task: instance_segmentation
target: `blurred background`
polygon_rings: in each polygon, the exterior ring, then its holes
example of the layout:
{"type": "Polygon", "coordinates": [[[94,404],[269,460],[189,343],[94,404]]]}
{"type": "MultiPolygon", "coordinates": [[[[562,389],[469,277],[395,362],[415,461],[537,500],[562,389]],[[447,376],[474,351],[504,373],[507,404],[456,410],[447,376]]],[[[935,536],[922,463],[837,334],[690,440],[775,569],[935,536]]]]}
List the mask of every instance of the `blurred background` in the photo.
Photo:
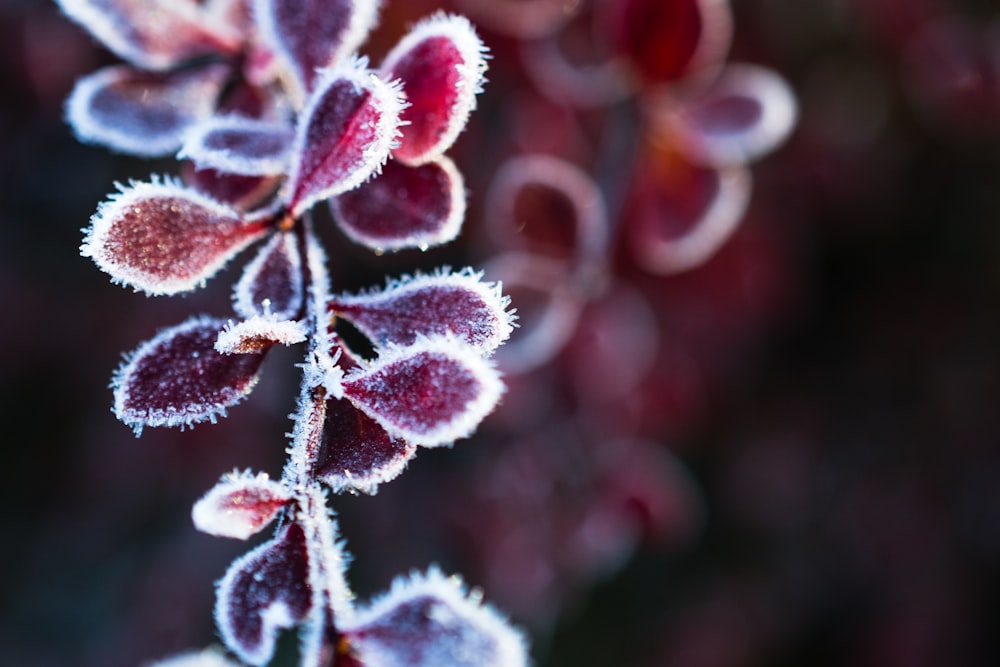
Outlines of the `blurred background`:
{"type": "MultiPolygon", "coordinates": [[[[756,63],[782,75],[798,98],[799,120],[786,143],[752,165],[753,193],[738,228],[711,259],[688,271],[661,276],[634,263],[616,231],[642,201],[632,187],[643,171],[642,92],[580,110],[543,95],[523,41],[478,2],[420,2],[389,2],[367,50],[377,62],[411,22],[441,6],[467,12],[494,53],[488,83],[469,128],[451,154],[466,176],[471,208],[460,242],[441,250],[374,257],[327,230],[335,290],[381,284],[384,277],[445,264],[493,266],[525,240],[488,227],[498,171],[509,157],[542,152],[575,164],[607,199],[611,231],[597,288],[587,294],[564,344],[525,372],[510,372],[506,402],[475,437],[446,450],[425,451],[375,497],[337,497],[332,501],[354,561],[349,577],[362,599],[386,588],[394,575],[434,563],[461,573],[530,634],[538,666],[637,665],[656,667],[994,665],[1000,660],[1000,416],[1000,134],[1000,7],[983,0],[732,0],[733,36],[724,61],[756,63]]],[[[223,422],[185,432],[148,430],[139,440],[111,415],[108,381],[123,352],[194,313],[227,314],[232,267],[189,297],[150,299],[117,287],[77,253],[82,228],[116,182],[176,171],[176,164],[127,158],[77,143],[62,119],[62,103],[77,77],[115,60],[44,0],[0,0],[0,275],[1,502],[0,665],[123,667],[214,643],[213,583],[246,545],[201,535],[190,526],[189,507],[224,473],[239,467],[279,474],[297,385],[297,349],[270,354],[258,389],[223,422]]],[[[566,204],[527,201],[528,249],[563,248],[566,204]]],[[[525,335],[532,328],[533,300],[557,299],[536,286],[519,306],[525,335]]],[[[558,33],[567,53],[582,54],[573,22],[558,33]]],[[[293,664],[294,643],[285,641],[276,664],[293,664]]],[[[508,13],[546,3],[507,0],[508,13]]]]}

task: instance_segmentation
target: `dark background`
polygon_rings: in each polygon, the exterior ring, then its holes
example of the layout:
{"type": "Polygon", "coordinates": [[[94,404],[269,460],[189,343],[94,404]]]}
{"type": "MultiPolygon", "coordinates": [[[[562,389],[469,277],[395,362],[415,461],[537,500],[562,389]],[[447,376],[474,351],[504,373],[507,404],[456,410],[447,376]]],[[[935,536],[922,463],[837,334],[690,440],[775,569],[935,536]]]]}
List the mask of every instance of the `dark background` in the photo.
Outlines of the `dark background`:
{"type": "MultiPolygon", "coordinates": [[[[663,441],[687,464],[703,498],[704,527],[684,543],[666,548],[651,539],[615,574],[581,587],[554,625],[536,635],[534,654],[539,665],[862,665],[996,665],[1000,550],[1000,242],[1000,12],[990,2],[737,0],[734,57],[780,70],[799,95],[802,119],[789,143],[754,168],[756,191],[736,252],[754,252],[763,237],[769,278],[763,294],[722,273],[725,256],[668,287],[739,317],[704,316],[722,327],[735,327],[733,349],[706,373],[706,389],[663,441]],[[969,70],[921,55],[914,36],[941,17],[969,20],[969,70]]],[[[295,351],[271,355],[258,390],[224,422],[183,433],[148,431],[139,441],[111,416],[107,380],[125,350],[194,312],[226,313],[231,268],[200,294],[152,300],[115,286],[77,253],[83,227],[114,182],[172,171],[173,165],[128,159],[77,143],[61,120],[61,103],[76,77],[112,60],[47,2],[4,0],[0,6],[0,388],[0,503],[0,665],[121,667],[214,642],[212,584],[244,546],[198,534],[190,525],[189,507],[224,471],[246,467],[278,473],[296,388],[295,351]]],[[[448,493],[420,483],[432,468],[460,475],[475,457],[475,439],[452,450],[426,452],[377,498],[336,498],[362,597],[387,587],[384,562],[424,567],[433,560],[463,572],[460,554],[449,544],[382,541],[364,535],[388,503],[408,535],[433,522],[425,495],[448,493]]],[[[382,282],[380,276],[461,259],[464,246],[416,257],[369,258],[331,233],[334,274],[346,288],[382,282]]],[[[474,197],[486,189],[488,157],[475,164],[476,118],[456,154],[474,197]]],[[[498,84],[483,96],[484,113],[506,113],[510,81],[496,64],[498,84]]],[[[426,11],[416,4],[386,16],[386,32],[426,11]]]]}

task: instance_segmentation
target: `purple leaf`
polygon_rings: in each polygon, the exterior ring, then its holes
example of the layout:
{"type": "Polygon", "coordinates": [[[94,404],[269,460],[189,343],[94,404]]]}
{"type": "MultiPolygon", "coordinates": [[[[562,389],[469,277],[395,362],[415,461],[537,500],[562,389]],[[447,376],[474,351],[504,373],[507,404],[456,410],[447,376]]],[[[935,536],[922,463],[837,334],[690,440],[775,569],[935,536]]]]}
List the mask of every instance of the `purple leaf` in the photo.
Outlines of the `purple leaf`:
{"type": "Polygon", "coordinates": [[[292,78],[293,92],[301,101],[318,86],[318,69],[333,66],[355,51],[365,39],[377,19],[377,3],[370,0],[254,0],[254,9],[261,34],[280,59],[292,78]]]}
{"type": "Polygon", "coordinates": [[[393,439],[379,424],[345,400],[332,399],[327,401],[325,422],[323,427],[322,438],[315,469],[316,476],[336,492],[346,490],[374,493],[380,483],[391,480],[400,474],[415,453],[416,445],[400,439],[393,439]]]}
{"type": "Polygon", "coordinates": [[[450,160],[443,156],[434,161],[417,167],[409,167],[397,161],[389,161],[378,175],[354,189],[344,193],[330,201],[336,221],[347,236],[359,243],[379,251],[418,248],[424,249],[452,241],[459,234],[465,213],[465,193],[462,177],[450,160]]]}
{"type": "Polygon", "coordinates": [[[738,166],[721,169],[707,169],[689,165],[658,175],[654,169],[645,170],[630,204],[629,229],[631,245],[637,261],[648,271],[663,275],[681,272],[697,267],[709,259],[736,229],[746,210],[751,190],[751,176],[747,168],[738,166]]]}
{"type": "Polygon", "coordinates": [[[291,500],[290,492],[280,483],[269,479],[266,474],[253,476],[248,473],[240,474],[235,472],[225,476],[193,506],[192,519],[197,529],[208,534],[245,540],[267,526],[291,500]]]}
{"type": "Polygon", "coordinates": [[[304,342],[308,336],[308,331],[303,321],[281,320],[271,317],[254,316],[235,324],[231,323],[219,334],[215,344],[215,350],[223,354],[245,354],[265,352],[276,344],[289,345],[304,342]]]}
{"type": "Polygon", "coordinates": [[[367,179],[384,164],[397,135],[401,102],[398,91],[354,62],[350,67],[327,71],[301,115],[297,129],[290,176],[286,186],[285,199],[292,214],[297,216],[319,201],[355,188],[367,179]]]}
{"type": "Polygon", "coordinates": [[[66,103],[67,120],[81,141],[96,143],[120,152],[146,157],[163,156],[177,151],[183,143],[184,135],[194,124],[211,115],[222,86],[229,73],[228,65],[217,64],[168,73],[153,73],[140,71],[128,66],[108,67],[79,79],[66,103]]]}
{"type": "Polygon", "coordinates": [[[296,238],[292,233],[282,232],[273,236],[246,267],[234,290],[233,299],[234,310],[242,317],[269,316],[279,319],[297,319],[303,304],[302,263],[296,238]]]}
{"type": "Polygon", "coordinates": [[[123,59],[141,68],[153,70],[164,70],[201,56],[224,53],[236,53],[241,45],[241,36],[225,17],[205,10],[197,0],[56,0],[62,10],[123,59]]]}
{"type": "Polygon", "coordinates": [[[401,81],[409,106],[403,110],[402,138],[398,147],[394,149],[393,156],[406,164],[418,165],[436,158],[449,148],[464,127],[475,104],[475,95],[480,92],[486,67],[485,48],[469,22],[463,17],[438,14],[417,24],[387,56],[380,71],[387,80],[397,79],[401,81]]]}
{"type": "Polygon", "coordinates": [[[166,329],[139,347],[119,369],[113,378],[114,412],[120,420],[134,429],[138,435],[144,426],[184,426],[216,419],[225,415],[226,409],[242,400],[256,384],[263,353],[239,355],[222,355],[213,348],[225,321],[203,317],[194,317],[179,325],[166,329]]]}
{"type": "Polygon", "coordinates": [[[448,444],[459,438],[468,436],[497,404],[504,388],[497,372],[475,349],[451,337],[422,338],[408,347],[384,349],[377,360],[366,367],[349,373],[342,381],[342,395],[381,425],[391,437],[405,439],[419,445],[434,446],[448,444]]]}
{"type": "Polygon", "coordinates": [[[786,139],[794,125],[797,115],[795,98],[787,84],[774,71],[751,65],[729,65],[712,86],[698,95],[666,104],[658,119],[662,129],[667,131],[671,141],[692,161],[710,167],[722,167],[747,163],[765,155],[786,139]]]}
{"type": "Polygon", "coordinates": [[[283,174],[286,170],[294,129],[283,123],[263,121],[237,116],[213,117],[193,127],[187,134],[178,157],[191,160],[200,168],[212,168],[231,174],[253,176],[267,176],[283,174]]]}
{"type": "Polygon", "coordinates": [[[213,275],[234,255],[267,232],[267,221],[244,222],[237,211],[206,196],[170,181],[161,182],[155,180],[149,183],[135,183],[100,205],[81,247],[81,255],[89,257],[116,282],[131,286],[150,295],[171,294],[194,289],[213,275]]]}
{"type": "Polygon", "coordinates": [[[368,666],[389,667],[522,667],[529,662],[523,636],[492,608],[482,604],[478,593],[467,593],[457,577],[446,577],[435,568],[425,574],[413,574],[409,579],[396,579],[390,591],[341,625],[340,630],[361,664],[368,666]]]}
{"type": "Polygon", "coordinates": [[[355,296],[348,295],[335,298],[330,303],[330,311],[348,320],[378,346],[413,344],[419,336],[453,335],[482,354],[489,354],[511,335],[513,315],[508,312],[509,300],[501,294],[500,285],[481,282],[482,275],[468,269],[455,273],[442,272],[432,275],[421,275],[392,282],[383,290],[355,296]]]}
{"type": "Polygon", "coordinates": [[[191,162],[184,162],[182,168],[182,180],[200,192],[216,200],[230,205],[241,211],[250,211],[260,206],[275,193],[283,179],[275,176],[267,177],[243,176],[225,173],[212,169],[197,169],[191,162]]]}
{"type": "Polygon", "coordinates": [[[273,539],[261,545],[234,562],[218,585],[215,615],[219,631],[227,647],[242,660],[253,665],[262,665],[269,661],[274,651],[276,636],[279,629],[292,627],[304,621],[312,608],[314,595],[310,582],[310,555],[303,527],[295,521],[284,526],[273,539]]]}

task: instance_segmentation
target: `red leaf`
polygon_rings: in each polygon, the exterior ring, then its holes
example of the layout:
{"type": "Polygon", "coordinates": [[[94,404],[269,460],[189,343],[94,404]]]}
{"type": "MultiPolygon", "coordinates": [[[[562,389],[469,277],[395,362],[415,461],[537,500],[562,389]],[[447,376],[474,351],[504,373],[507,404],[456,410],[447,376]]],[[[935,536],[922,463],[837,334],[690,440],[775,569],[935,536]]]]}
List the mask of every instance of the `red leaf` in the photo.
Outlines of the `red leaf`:
{"type": "Polygon", "coordinates": [[[412,344],[420,337],[450,334],[484,354],[489,354],[510,336],[513,316],[507,311],[509,300],[501,294],[499,285],[481,282],[482,275],[467,269],[457,273],[440,273],[433,275],[419,275],[391,283],[383,290],[355,296],[350,295],[334,298],[330,303],[331,312],[348,320],[378,346],[412,344]]]}
{"type": "Polygon", "coordinates": [[[267,232],[266,222],[245,223],[235,210],[195,191],[171,182],[154,181],[150,183],[137,183],[122,191],[100,206],[92,221],[81,249],[82,255],[90,257],[116,281],[152,295],[172,294],[196,288],[213,275],[234,255],[267,232]]]}
{"type": "Polygon", "coordinates": [[[423,667],[523,667],[529,663],[524,638],[508,622],[489,606],[484,606],[476,595],[467,593],[456,577],[446,577],[435,568],[424,574],[415,574],[407,579],[397,579],[389,592],[341,624],[339,628],[364,665],[423,667]]]}
{"type": "Polygon", "coordinates": [[[355,188],[367,179],[384,164],[397,134],[401,103],[397,90],[356,64],[352,66],[329,71],[318,85],[300,119],[293,151],[292,168],[285,192],[285,200],[294,215],[299,215],[316,202],[355,188]]]}
{"type": "Polygon", "coordinates": [[[748,163],[770,152],[786,138],[794,125],[797,113],[794,95],[784,80],[771,70],[751,65],[729,65],[712,86],[695,96],[666,103],[659,115],[660,128],[668,133],[669,141],[693,161],[709,167],[722,167],[748,163]]]}
{"type": "Polygon", "coordinates": [[[225,476],[193,506],[192,519],[197,529],[209,534],[244,540],[258,532],[272,521],[280,510],[290,502],[291,496],[287,489],[279,483],[269,479],[266,474],[255,476],[233,473],[225,476]]]}
{"type": "Polygon", "coordinates": [[[315,471],[316,476],[335,491],[349,490],[374,493],[380,483],[393,479],[402,471],[415,452],[416,446],[411,443],[390,437],[381,426],[346,400],[331,399],[326,403],[326,416],[315,471]]]}
{"type": "Polygon", "coordinates": [[[405,439],[419,445],[430,446],[443,445],[470,434],[499,401],[503,388],[497,372],[475,350],[452,338],[422,338],[409,347],[384,350],[378,359],[367,367],[348,374],[342,382],[343,396],[381,425],[391,437],[405,439]]]}
{"type": "Polygon", "coordinates": [[[278,319],[297,319],[303,304],[302,263],[296,237],[287,231],[274,235],[246,267],[234,290],[234,310],[245,319],[254,316],[272,316],[278,319]]]}
{"type": "Polygon", "coordinates": [[[605,3],[608,12],[601,19],[601,24],[612,36],[614,47],[631,61],[634,68],[646,79],[653,82],[675,81],[703,67],[715,67],[720,63],[729,47],[732,33],[732,18],[728,0],[619,0],[612,3],[605,3]]]}
{"type": "Polygon", "coordinates": [[[289,345],[304,342],[308,337],[308,331],[303,321],[283,320],[272,317],[255,316],[234,324],[230,323],[219,335],[215,344],[216,351],[225,354],[243,354],[265,352],[276,344],[289,345]]]}
{"type": "Polygon", "coordinates": [[[80,140],[100,144],[121,152],[147,157],[163,156],[174,152],[181,147],[185,133],[195,124],[211,114],[222,86],[229,73],[229,66],[217,64],[163,74],[140,71],[128,66],[115,66],[102,69],[79,80],[67,101],[67,119],[80,140]]]}
{"type": "Polygon", "coordinates": [[[283,123],[262,121],[238,116],[213,117],[197,125],[188,132],[178,157],[192,160],[199,168],[212,168],[231,174],[254,176],[267,176],[285,173],[293,136],[293,128],[283,123]]]}
{"type": "Polygon", "coordinates": [[[406,164],[417,165],[433,160],[449,148],[464,127],[475,104],[475,96],[481,89],[486,66],[485,48],[469,22],[463,17],[439,14],[417,24],[409,34],[389,53],[380,71],[387,80],[400,79],[409,105],[403,111],[402,139],[392,155],[406,164]]]}
{"type": "Polygon", "coordinates": [[[121,421],[133,427],[138,435],[145,426],[183,426],[216,419],[225,415],[226,409],[242,400],[256,384],[263,353],[239,355],[223,355],[215,350],[215,341],[226,322],[220,320],[196,316],[179,325],[166,329],[139,347],[115,374],[112,385],[114,390],[114,412],[121,421]]]}
{"type": "Polygon", "coordinates": [[[241,44],[241,36],[224,16],[220,16],[208,11],[196,0],[56,0],[60,7],[68,16],[79,23],[106,46],[125,60],[145,69],[164,70],[196,58],[213,54],[237,52],[241,44]]]}
{"type": "Polygon", "coordinates": [[[330,201],[337,222],[346,235],[357,242],[379,251],[418,248],[424,249],[452,241],[459,234],[465,213],[465,193],[462,177],[450,160],[443,156],[434,161],[417,167],[409,167],[395,161],[389,161],[378,175],[354,189],[344,193],[330,201]]]}
{"type": "Polygon", "coordinates": [[[290,84],[294,86],[294,93],[300,101],[318,86],[318,69],[332,66],[340,62],[359,47],[375,23],[378,3],[358,0],[254,0],[255,13],[262,35],[283,62],[293,78],[290,84]]]}
{"type": "Polygon", "coordinates": [[[262,665],[269,661],[274,651],[278,629],[294,627],[306,619],[314,603],[314,594],[309,579],[310,555],[303,527],[296,523],[289,523],[271,540],[261,545],[233,563],[218,586],[215,614],[220,634],[227,647],[242,660],[253,665],[262,665]]]}

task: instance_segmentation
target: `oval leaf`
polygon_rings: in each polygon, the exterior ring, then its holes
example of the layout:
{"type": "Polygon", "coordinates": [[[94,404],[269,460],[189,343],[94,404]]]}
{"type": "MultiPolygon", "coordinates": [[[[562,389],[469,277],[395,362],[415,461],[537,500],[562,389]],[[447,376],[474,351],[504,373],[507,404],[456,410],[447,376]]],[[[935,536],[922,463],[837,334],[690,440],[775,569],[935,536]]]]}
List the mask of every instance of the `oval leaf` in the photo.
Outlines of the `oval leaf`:
{"type": "Polygon", "coordinates": [[[290,74],[293,92],[301,102],[317,86],[317,70],[334,65],[356,50],[365,39],[376,21],[378,3],[367,0],[254,0],[254,11],[262,36],[279,57],[290,74]]]}
{"type": "Polygon", "coordinates": [[[374,494],[380,483],[391,480],[400,474],[414,454],[417,446],[407,441],[393,438],[375,421],[345,400],[333,399],[328,401],[319,452],[316,459],[315,475],[336,492],[348,490],[374,494]]]}
{"type": "Polygon", "coordinates": [[[213,54],[237,52],[241,44],[240,35],[223,17],[204,10],[197,0],[57,0],[60,8],[112,51],[125,60],[145,69],[164,70],[196,58],[213,54]]]}
{"type": "Polygon", "coordinates": [[[330,302],[330,311],[349,320],[377,346],[413,344],[420,336],[452,335],[483,354],[489,354],[511,335],[513,315],[508,310],[510,300],[502,295],[500,285],[481,282],[482,274],[468,269],[455,273],[442,272],[431,275],[417,275],[389,283],[385,289],[355,296],[348,295],[335,298],[330,302]]]}
{"type": "Polygon", "coordinates": [[[255,316],[273,317],[279,319],[297,319],[303,304],[302,263],[298,246],[294,234],[284,232],[274,235],[246,267],[234,290],[233,299],[234,310],[245,319],[255,316]]]}
{"type": "Polygon", "coordinates": [[[138,435],[145,426],[184,426],[216,419],[226,414],[226,409],[242,400],[252,389],[256,383],[263,354],[223,355],[214,349],[215,341],[226,322],[216,319],[197,317],[163,331],[139,347],[115,374],[112,384],[114,392],[114,412],[120,420],[134,429],[138,435]]]}
{"type": "Polygon", "coordinates": [[[289,503],[291,496],[286,488],[263,473],[258,475],[232,473],[225,476],[204,496],[192,508],[192,519],[197,529],[208,534],[244,540],[260,531],[272,521],[279,511],[289,503]]]}
{"type": "Polygon", "coordinates": [[[154,73],[141,71],[128,66],[107,67],[80,79],[76,84],[66,103],[67,120],[80,141],[96,143],[117,151],[143,157],[156,157],[174,153],[181,147],[186,132],[198,122],[211,115],[224,82],[229,73],[229,66],[217,64],[169,73],[154,73]]]}
{"type": "Polygon", "coordinates": [[[236,211],[197,192],[169,181],[154,182],[133,184],[102,204],[93,218],[81,248],[81,254],[94,260],[115,282],[130,286],[151,295],[172,294],[196,288],[213,275],[234,255],[267,232],[266,222],[244,223],[236,211]]]}
{"type": "Polygon", "coordinates": [[[349,373],[342,382],[343,396],[381,425],[391,437],[405,439],[419,445],[430,446],[443,445],[470,434],[496,405],[503,391],[503,386],[495,369],[472,348],[451,337],[422,338],[407,348],[388,348],[369,367],[349,373]]]}
{"type": "Polygon", "coordinates": [[[772,70],[752,65],[731,65],[726,68],[718,80],[700,95],[684,99],[662,113],[660,121],[674,143],[691,160],[705,166],[720,167],[747,163],[767,154],[785,140],[795,124],[797,113],[795,98],[787,83],[772,70]]]}
{"type": "Polygon", "coordinates": [[[425,249],[452,241],[459,234],[465,213],[465,193],[462,177],[450,160],[443,156],[434,161],[417,167],[409,167],[399,162],[389,161],[378,175],[354,189],[330,200],[336,221],[345,234],[354,241],[380,252],[412,248],[425,249]]]}
{"type": "Polygon", "coordinates": [[[285,200],[294,215],[299,215],[316,202],[355,188],[367,179],[385,163],[398,131],[401,102],[398,91],[355,62],[354,66],[327,71],[300,117],[292,159],[293,165],[285,191],[285,200]]]}
{"type": "Polygon", "coordinates": [[[220,634],[227,647],[242,660],[253,665],[262,665],[269,661],[273,653],[277,634],[280,628],[291,628],[305,620],[313,604],[313,592],[309,582],[310,556],[304,531],[300,524],[292,522],[284,526],[272,540],[261,545],[234,562],[218,585],[215,615],[220,634]]]}
{"type": "Polygon", "coordinates": [[[436,568],[429,572],[395,580],[389,592],[339,626],[348,644],[358,657],[361,664],[389,667],[522,667],[529,663],[524,637],[492,608],[481,603],[478,595],[467,593],[458,577],[446,577],[436,568]]]}
{"type": "Polygon", "coordinates": [[[291,345],[306,341],[308,334],[307,329],[303,321],[281,320],[272,317],[255,316],[235,324],[231,323],[219,334],[215,344],[215,350],[223,354],[244,354],[265,352],[275,344],[291,345]]]}
{"type": "Polygon", "coordinates": [[[211,168],[230,174],[252,176],[267,176],[283,174],[286,170],[294,130],[287,124],[250,119],[238,116],[213,117],[195,126],[188,132],[178,157],[191,160],[200,168],[211,168]]]}
{"type": "Polygon", "coordinates": [[[450,147],[466,124],[469,114],[475,106],[475,96],[481,90],[486,68],[485,47],[465,17],[438,14],[417,24],[387,56],[380,71],[385,80],[401,80],[409,106],[403,110],[402,140],[392,153],[395,158],[409,165],[423,164],[439,156],[450,147]]]}

